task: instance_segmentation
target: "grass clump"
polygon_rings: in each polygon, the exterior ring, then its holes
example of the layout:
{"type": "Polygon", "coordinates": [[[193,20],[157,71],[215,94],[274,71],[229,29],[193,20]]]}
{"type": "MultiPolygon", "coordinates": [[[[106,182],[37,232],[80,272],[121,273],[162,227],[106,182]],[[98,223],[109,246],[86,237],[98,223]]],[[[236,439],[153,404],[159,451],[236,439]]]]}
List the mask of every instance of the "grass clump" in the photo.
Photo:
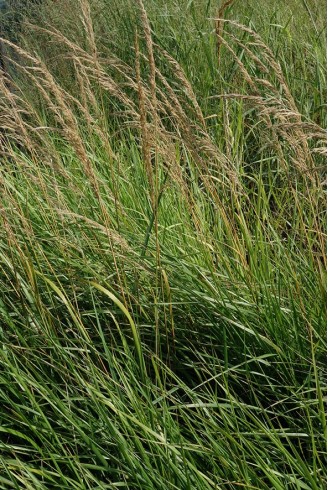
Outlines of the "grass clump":
{"type": "Polygon", "coordinates": [[[274,2],[259,11],[251,0],[241,8],[237,1],[219,9],[210,2],[118,2],[106,0],[61,0],[61,9],[46,2],[23,21],[19,40],[2,39],[8,70],[1,73],[1,145],[0,316],[1,320],[0,383],[0,487],[6,489],[232,489],[322,489],[326,483],[325,455],[326,261],[325,176],[325,59],[324,34],[316,8],[304,2],[304,10],[274,2]],[[281,23],[288,9],[290,22],[281,23]]]}

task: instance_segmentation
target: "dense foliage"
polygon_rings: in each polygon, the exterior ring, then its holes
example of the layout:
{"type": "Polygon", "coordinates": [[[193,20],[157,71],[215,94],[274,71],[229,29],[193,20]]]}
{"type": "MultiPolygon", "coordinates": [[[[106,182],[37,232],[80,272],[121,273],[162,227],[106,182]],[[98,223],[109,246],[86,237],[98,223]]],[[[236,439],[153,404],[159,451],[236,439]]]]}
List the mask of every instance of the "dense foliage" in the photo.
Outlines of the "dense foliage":
{"type": "Polygon", "coordinates": [[[326,360],[326,189],[325,185],[326,65],[323,1],[304,1],[228,2],[219,8],[213,0],[120,1],[112,0],[49,0],[23,11],[6,11],[6,35],[1,44],[5,62],[0,81],[0,193],[0,489],[125,489],[191,490],[196,489],[321,490],[326,484],[325,364],[326,360]],[[10,34],[14,17],[20,25],[14,37],[10,34]]]}

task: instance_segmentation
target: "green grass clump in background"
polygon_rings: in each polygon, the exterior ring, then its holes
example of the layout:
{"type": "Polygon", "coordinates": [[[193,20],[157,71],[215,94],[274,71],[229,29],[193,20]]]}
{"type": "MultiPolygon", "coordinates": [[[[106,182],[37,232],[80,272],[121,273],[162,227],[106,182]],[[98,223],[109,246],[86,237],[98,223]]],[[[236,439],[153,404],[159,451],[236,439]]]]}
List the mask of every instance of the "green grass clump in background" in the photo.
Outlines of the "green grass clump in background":
{"type": "MultiPolygon", "coordinates": [[[[0,82],[1,139],[0,320],[0,489],[197,489],[320,490],[326,485],[325,384],[326,333],[325,92],[325,32],[321,17],[321,2],[267,2],[260,8],[256,2],[235,2],[220,12],[224,19],[218,20],[219,6],[210,1],[120,2],[114,0],[62,1],[31,8],[20,27],[18,44],[2,40],[11,80],[5,73],[0,82]]],[[[8,11],[3,25],[13,26],[8,11]]]]}

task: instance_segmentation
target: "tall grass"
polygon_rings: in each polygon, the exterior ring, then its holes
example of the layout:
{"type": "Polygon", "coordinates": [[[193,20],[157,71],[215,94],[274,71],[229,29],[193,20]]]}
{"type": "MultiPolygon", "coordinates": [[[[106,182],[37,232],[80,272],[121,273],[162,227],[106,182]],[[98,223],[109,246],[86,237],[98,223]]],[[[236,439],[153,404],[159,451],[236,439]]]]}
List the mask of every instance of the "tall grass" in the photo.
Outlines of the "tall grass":
{"type": "Polygon", "coordinates": [[[118,2],[106,0],[61,0],[60,8],[47,1],[22,24],[19,42],[3,39],[11,75],[1,73],[1,124],[0,353],[0,487],[4,489],[251,489],[323,489],[326,483],[325,455],[326,259],[325,182],[325,37],[316,8],[304,1],[304,10],[274,2],[259,10],[252,1],[240,7],[238,0],[221,9],[210,2],[118,2]],[[289,11],[289,22],[281,24],[289,11]]]}

